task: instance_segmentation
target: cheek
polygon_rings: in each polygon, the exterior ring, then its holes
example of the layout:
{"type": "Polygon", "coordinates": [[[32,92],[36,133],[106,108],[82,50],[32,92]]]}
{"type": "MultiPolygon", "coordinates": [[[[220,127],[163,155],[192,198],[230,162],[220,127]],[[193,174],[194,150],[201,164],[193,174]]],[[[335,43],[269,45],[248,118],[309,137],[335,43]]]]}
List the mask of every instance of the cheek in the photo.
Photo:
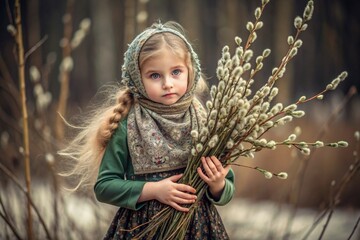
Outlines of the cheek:
{"type": "Polygon", "coordinates": [[[149,97],[151,95],[154,93],[152,93],[154,88],[152,87],[151,83],[145,80],[144,79],[143,83],[146,93],[149,97]]]}
{"type": "Polygon", "coordinates": [[[156,96],[155,92],[156,94],[156,86],[153,84],[144,84],[145,89],[146,93],[147,94],[149,98],[152,98],[155,94],[156,96]]]}
{"type": "Polygon", "coordinates": [[[180,87],[184,95],[184,92],[185,94],[189,86],[188,87],[189,82],[188,79],[188,75],[187,73],[181,82],[181,87],[180,87]]]}
{"type": "Polygon", "coordinates": [[[179,86],[179,92],[182,92],[180,93],[185,94],[187,90],[188,86],[187,81],[183,81],[185,82],[180,85],[182,86],[179,86]]]}

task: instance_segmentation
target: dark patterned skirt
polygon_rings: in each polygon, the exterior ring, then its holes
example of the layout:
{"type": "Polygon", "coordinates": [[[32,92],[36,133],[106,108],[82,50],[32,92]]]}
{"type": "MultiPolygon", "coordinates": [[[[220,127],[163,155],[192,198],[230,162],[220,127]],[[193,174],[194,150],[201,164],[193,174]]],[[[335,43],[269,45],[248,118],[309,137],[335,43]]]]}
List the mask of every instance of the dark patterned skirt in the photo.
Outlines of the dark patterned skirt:
{"type": "MultiPolygon", "coordinates": [[[[136,211],[124,208],[120,208],[116,214],[104,238],[105,239],[132,239],[142,231],[147,225],[140,226],[147,222],[165,206],[156,200],[152,200],[147,202],[140,210],[136,211]]],[[[225,239],[229,239],[219,214],[215,206],[204,196],[202,200],[199,201],[197,209],[194,214],[187,230],[185,239],[214,239],[218,240],[225,239]]],[[[156,237],[152,239],[157,239],[156,237]]]]}
{"type": "MultiPolygon", "coordinates": [[[[149,220],[167,206],[156,200],[152,200],[146,202],[142,208],[136,211],[124,208],[120,208],[116,214],[104,238],[105,240],[112,239],[120,240],[127,239],[133,239],[146,227],[149,220]]],[[[205,239],[207,240],[214,239],[218,240],[229,239],[221,218],[214,204],[210,202],[205,195],[198,201],[198,205],[193,215],[186,233],[185,239],[191,240],[196,239],[205,239]]],[[[157,173],[151,173],[140,175],[129,176],[129,180],[157,181],[172,176],[176,174],[183,173],[185,169],[179,169],[157,173]]],[[[149,240],[145,236],[142,240],[149,240]]],[[[153,239],[160,239],[155,236],[153,239]]]]}

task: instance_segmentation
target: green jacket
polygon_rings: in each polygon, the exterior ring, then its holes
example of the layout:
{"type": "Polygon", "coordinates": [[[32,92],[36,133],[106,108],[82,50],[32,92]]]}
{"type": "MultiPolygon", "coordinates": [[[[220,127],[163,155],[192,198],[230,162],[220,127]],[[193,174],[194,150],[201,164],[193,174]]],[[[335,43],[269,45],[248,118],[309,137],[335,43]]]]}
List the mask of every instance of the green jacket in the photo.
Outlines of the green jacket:
{"type": "MultiPolygon", "coordinates": [[[[141,208],[145,203],[137,203],[145,183],[150,180],[148,176],[146,182],[142,175],[135,176],[130,156],[128,151],[127,136],[127,121],[123,120],[119,125],[108,144],[101,162],[97,181],[94,187],[95,194],[98,201],[121,207],[137,210],[141,208]],[[131,178],[137,180],[127,180],[131,178]]],[[[207,198],[216,205],[225,205],[230,201],[234,193],[234,173],[231,169],[226,177],[226,183],[221,198],[217,201],[214,200],[209,193],[206,194],[207,198]]],[[[162,179],[154,178],[149,181],[157,181],[162,179]]]]}

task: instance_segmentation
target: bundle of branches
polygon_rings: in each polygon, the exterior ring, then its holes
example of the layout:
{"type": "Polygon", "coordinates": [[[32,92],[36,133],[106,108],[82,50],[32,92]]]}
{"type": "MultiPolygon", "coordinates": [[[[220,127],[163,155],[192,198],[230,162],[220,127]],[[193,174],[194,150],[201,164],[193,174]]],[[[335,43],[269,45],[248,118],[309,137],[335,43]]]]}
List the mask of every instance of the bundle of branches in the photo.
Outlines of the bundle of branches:
{"type": "MultiPolygon", "coordinates": [[[[314,6],[313,0],[308,1],[302,17],[298,16],[294,19],[295,34],[287,39],[288,49],[280,64],[272,70],[270,76],[263,86],[254,92],[252,88],[255,76],[263,67],[263,62],[270,54],[270,49],[266,49],[253,61],[253,52],[250,48],[257,37],[256,31],[263,27],[263,22],[260,20],[265,7],[270,0],[262,0],[261,6],[254,11],[255,21],[247,23],[246,28],[250,33],[244,45],[240,37],[234,38],[237,45],[234,55],[229,52],[229,47],[225,46],[222,51],[222,56],[218,62],[217,71],[218,85],[210,88],[211,99],[206,104],[208,111],[207,119],[199,125],[198,130],[192,130],[193,146],[186,170],[180,182],[191,185],[197,190],[198,196],[197,201],[201,199],[207,189],[207,185],[199,176],[196,169],[201,166],[201,156],[215,156],[222,162],[223,166],[230,164],[245,166],[235,162],[241,157],[254,157],[254,153],[266,149],[274,150],[279,144],[297,148],[300,152],[306,155],[310,154],[310,147],[345,147],[349,144],[344,141],[325,143],[321,141],[310,142],[296,141],[297,134],[293,133],[286,139],[282,141],[268,140],[264,135],[275,128],[286,124],[296,118],[304,117],[305,112],[297,109],[299,105],[315,99],[322,99],[324,93],[337,88],[338,84],[346,78],[347,73],[343,72],[326,86],[324,90],[309,98],[303,96],[294,103],[284,107],[282,103],[272,103],[279,91],[275,85],[276,81],[282,78],[289,62],[295,56],[302,45],[302,40],[298,37],[308,27],[307,23],[312,17],[314,6]]],[[[149,221],[147,227],[137,236],[141,238],[146,237],[151,239],[155,236],[159,239],[183,239],[190,221],[197,207],[197,202],[195,202],[188,213],[182,213],[170,207],[166,207],[149,221]]],[[[264,174],[265,178],[270,178],[274,175],[282,179],[287,179],[287,172],[273,173],[259,167],[250,167],[264,174]]]]}

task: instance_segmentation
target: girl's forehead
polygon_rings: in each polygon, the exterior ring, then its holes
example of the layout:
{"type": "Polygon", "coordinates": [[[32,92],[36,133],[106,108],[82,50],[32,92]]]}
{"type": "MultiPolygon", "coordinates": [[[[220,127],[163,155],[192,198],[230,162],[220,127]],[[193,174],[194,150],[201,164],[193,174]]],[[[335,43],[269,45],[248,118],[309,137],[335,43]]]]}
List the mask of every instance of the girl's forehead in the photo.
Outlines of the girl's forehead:
{"type": "Polygon", "coordinates": [[[184,51],[180,52],[177,52],[172,49],[168,47],[163,47],[155,51],[145,59],[142,62],[140,68],[145,68],[151,66],[159,66],[157,67],[166,66],[168,67],[173,66],[187,66],[186,55],[184,51]]]}
{"type": "Polygon", "coordinates": [[[139,56],[139,63],[140,67],[147,62],[154,60],[158,60],[164,58],[165,61],[169,59],[173,60],[175,59],[181,61],[179,60],[186,62],[188,54],[188,53],[187,49],[179,48],[174,47],[169,45],[164,42],[155,49],[149,50],[145,52],[141,52],[139,56]]]}
{"type": "Polygon", "coordinates": [[[160,57],[164,55],[168,55],[170,57],[180,58],[184,58],[187,53],[189,52],[185,50],[185,49],[173,47],[170,46],[165,43],[164,43],[156,49],[154,49],[151,51],[149,51],[146,53],[141,52],[139,57],[141,58],[144,57],[148,56],[149,58],[160,57]]]}

